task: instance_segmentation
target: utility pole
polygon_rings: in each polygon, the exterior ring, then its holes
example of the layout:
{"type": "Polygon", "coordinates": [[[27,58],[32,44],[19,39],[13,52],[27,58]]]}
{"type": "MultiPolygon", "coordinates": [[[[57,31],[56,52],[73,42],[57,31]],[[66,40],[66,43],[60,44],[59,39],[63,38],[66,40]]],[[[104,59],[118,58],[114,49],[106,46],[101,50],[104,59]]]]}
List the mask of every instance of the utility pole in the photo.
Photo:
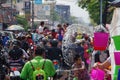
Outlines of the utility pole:
{"type": "Polygon", "coordinates": [[[32,0],[32,25],[31,29],[34,29],[34,0],[32,0]]]}
{"type": "Polygon", "coordinates": [[[102,25],[102,7],[103,5],[102,4],[103,0],[100,0],[100,25],[102,25]]]}
{"type": "Polygon", "coordinates": [[[10,20],[11,18],[10,22],[11,20],[11,25],[12,23],[13,11],[12,12],[13,8],[13,0],[11,0],[11,15],[10,20]]]}
{"type": "Polygon", "coordinates": [[[105,3],[105,5],[103,17],[103,25],[106,26],[107,20],[108,9],[109,3],[108,5],[108,0],[106,0],[105,3]]]}

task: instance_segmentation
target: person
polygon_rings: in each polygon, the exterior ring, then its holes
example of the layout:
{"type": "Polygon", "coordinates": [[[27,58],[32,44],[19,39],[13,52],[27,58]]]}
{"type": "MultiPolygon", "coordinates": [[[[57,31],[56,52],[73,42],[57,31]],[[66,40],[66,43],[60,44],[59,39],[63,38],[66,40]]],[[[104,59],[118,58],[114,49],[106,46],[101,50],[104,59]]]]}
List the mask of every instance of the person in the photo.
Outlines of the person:
{"type": "Polygon", "coordinates": [[[69,25],[69,23],[64,23],[63,26],[64,31],[66,32],[69,25]]]}
{"type": "Polygon", "coordinates": [[[97,64],[93,67],[97,67],[103,70],[109,68],[107,67],[111,66],[111,57],[108,57],[107,60],[102,63],[97,64]]]}
{"type": "Polygon", "coordinates": [[[54,39],[50,41],[51,46],[52,47],[48,48],[48,52],[46,58],[47,58],[53,61],[56,60],[58,61],[61,66],[62,62],[61,64],[63,56],[62,54],[62,50],[61,49],[57,47],[58,43],[58,40],[56,39],[54,39]]]}
{"type": "Polygon", "coordinates": [[[8,54],[10,58],[9,63],[11,65],[15,65],[16,63],[21,64],[22,67],[24,64],[23,57],[24,55],[26,59],[27,58],[29,57],[27,53],[21,48],[21,42],[19,40],[15,40],[13,43],[13,47],[9,52],[8,54]]]}
{"type": "Polygon", "coordinates": [[[58,24],[57,27],[57,33],[56,38],[61,42],[63,38],[64,33],[64,29],[63,29],[61,24],[58,24]]]}
{"type": "Polygon", "coordinates": [[[41,21],[40,23],[39,30],[39,34],[42,34],[43,33],[44,25],[45,25],[44,21],[41,21]]]}
{"type": "MultiPolygon", "coordinates": [[[[80,57],[81,56],[77,54],[76,56],[75,54],[74,60],[74,64],[72,66],[74,78],[76,78],[78,80],[90,80],[90,78],[88,74],[86,67],[85,69],[85,64],[80,57]]],[[[73,78],[73,80],[74,80],[74,79],[73,78]]]]}
{"type": "Polygon", "coordinates": [[[34,51],[34,56],[35,56],[31,61],[31,62],[30,64],[30,61],[27,62],[24,66],[21,72],[20,78],[23,80],[33,80],[33,77],[31,75],[33,74],[33,70],[31,65],[32,62],[33,66],[35,67],[37,67],[41,66],[42,68],[43,62],[44,64],[44,69],[43,70],[45,71],[47,79],[49,78],[47,77],[54,77],[56,73],[55,69],[51,60],[47,59],[44,59],[45,53],[45,52],[44,48],[43,48],[39,46],[37,46],[35,52],[34,51]],[[46,60],[45,63],[44,62],[44,60],[46,60]],[[37,62],[42,61],[39,63],[37,62]]]}
{"type": "Polygon", "coordinates": [[[5,36],[3,38],[3,45],[6,46],[7,46],[7,41],[10,40],[10,39],[7,33],[5,33],[5,36]]]}
{"type": "Polygon", "coordinates": [[[7,73],[10,69],[10,67],[6,58],[6,55],[5,57],[3,50],[2,52],[3,47],[0,43],[0,80],[4,80],[9,79],[9,75],[8,77],[7,73]]]}

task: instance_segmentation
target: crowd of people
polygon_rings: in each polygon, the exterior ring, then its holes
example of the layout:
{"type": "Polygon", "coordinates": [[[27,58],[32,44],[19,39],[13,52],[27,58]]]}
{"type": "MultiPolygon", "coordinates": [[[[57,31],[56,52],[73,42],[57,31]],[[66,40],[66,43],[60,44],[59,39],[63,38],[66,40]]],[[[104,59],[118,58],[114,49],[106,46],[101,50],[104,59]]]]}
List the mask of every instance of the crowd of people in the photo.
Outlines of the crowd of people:
{"type": "MultiPolygon", "coordinates": [[[[45,80],[52,77],[54,80],[58,80],[56,78],[58,77],[56,71],[58,69],[69,69],[73,72],[70,73],[72,74],[71,79],[84,80],[90,80],[90,74],[91,64],[94,59],[94,62],[92,63],[100,62],[104,62],[109,56],[109,51],[96,51],[95,53],[93,50],[93,38],[86,33],[80,33],[82,34],[76,32],[76,33],[71,39],[73,38],[75,47],[74,48],[74,52],[75,52],[73,56],[74,58],[72,64],[72,66],[70,66],[65,63],[62,48],[65,48],[62,46],[62,42],[65,34],[69,25],[68,23],[63,24],[58,24],[56,28],[51,30],[50,31],[49,27],[45,27],[45,23],[42,21],[36,30],[29,30],[26,32],[20,32],[15,33],[16,39],[12,41],[8,41],[10,40],[8,35],[2,36],[2,33],[0,36],[0,46],[1,54],[4,53],[5,59],[5,61],[0,63],[0,68],[3,69],[3,65],[7,66],[7,71],[4,71],[4,78],[1,79],[4,80],[5,76],[9,79],[8,74],[11,69],[10,65],[11,66],[14,66],[19,65],[20,69],[19,70],[21,74],[20,73],[20,78],[23,80],[37,80],[31,76],[34,71],[31,65],[32,64],[36,69],[39,65],[40,69],[45,62],[44,69],[42,70],[44,70],[46,74],[46,78],[45,80]],[[107,54],[104,60],[102,59],[101,61],[100,55],[105,55],[103,54],[107,54]],[[80,35],[82,36],[77,40],[79,36],[80,35]],[[94,52],[94,54],[94,55],[91,54],[94,52]],[[66,66],[68,67],[70,68],[66,68],[66,66]]],[[[67,80],[69,76],[65,76],[66,80],[67,80]]],[[[0,73],[1,74],[3,74],[3,72],[0,73]]]]}

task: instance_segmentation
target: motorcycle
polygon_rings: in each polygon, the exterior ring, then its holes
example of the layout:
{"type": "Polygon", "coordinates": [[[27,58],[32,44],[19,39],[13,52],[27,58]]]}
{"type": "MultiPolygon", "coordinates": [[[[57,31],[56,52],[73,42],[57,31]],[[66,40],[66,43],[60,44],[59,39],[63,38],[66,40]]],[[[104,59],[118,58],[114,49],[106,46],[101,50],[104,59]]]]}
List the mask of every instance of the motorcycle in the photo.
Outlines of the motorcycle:
{"type": "Polygon", "coordinates": [[[9,74],[10,76],[10,80],[20,80],[20,73],[24,64],[21,59],[17,60],[9,60],[10,70],[9,74]]]}
{"type": "Polygon", "coordinates": [[[10,71],[10,80],[20,80],[20,72],[17,67],[12,67],[10,71]]]}

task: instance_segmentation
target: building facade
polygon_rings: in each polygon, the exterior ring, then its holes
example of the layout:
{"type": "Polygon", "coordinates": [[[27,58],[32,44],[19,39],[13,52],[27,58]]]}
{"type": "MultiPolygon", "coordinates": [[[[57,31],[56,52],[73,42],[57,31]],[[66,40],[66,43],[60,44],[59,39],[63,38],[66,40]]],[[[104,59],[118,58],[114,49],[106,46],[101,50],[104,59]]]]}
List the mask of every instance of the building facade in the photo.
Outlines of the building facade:
{"type": "Polygon", "coordinates": [[[70,6],[68,5],[56,5],[55,8],[55,10],[60,17],[61,23],[66,22],[70,22],[70,6]]]}

